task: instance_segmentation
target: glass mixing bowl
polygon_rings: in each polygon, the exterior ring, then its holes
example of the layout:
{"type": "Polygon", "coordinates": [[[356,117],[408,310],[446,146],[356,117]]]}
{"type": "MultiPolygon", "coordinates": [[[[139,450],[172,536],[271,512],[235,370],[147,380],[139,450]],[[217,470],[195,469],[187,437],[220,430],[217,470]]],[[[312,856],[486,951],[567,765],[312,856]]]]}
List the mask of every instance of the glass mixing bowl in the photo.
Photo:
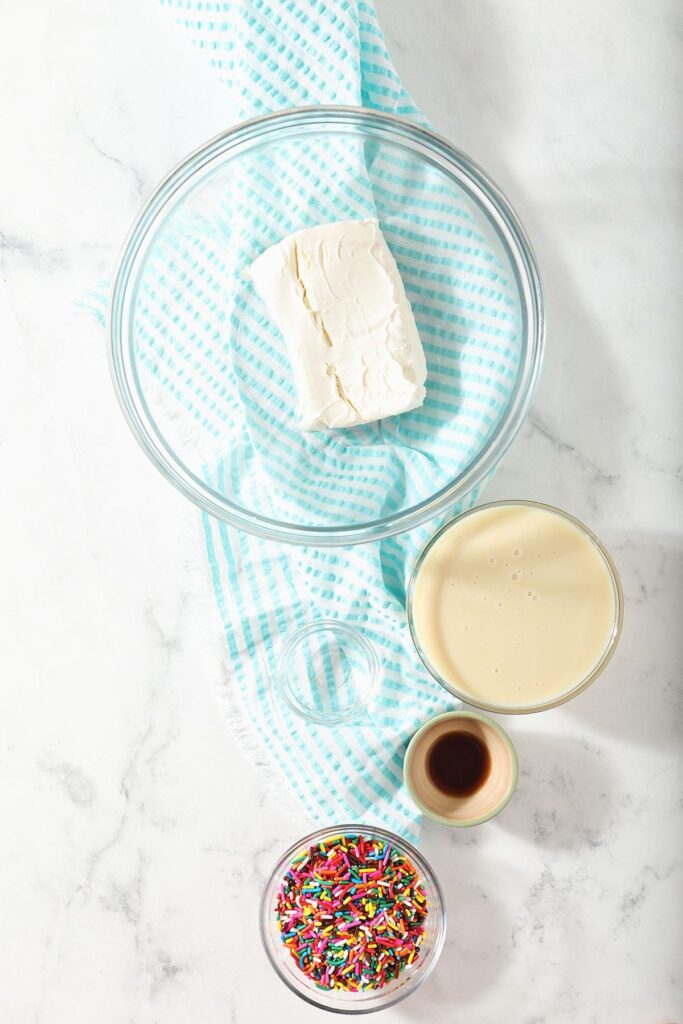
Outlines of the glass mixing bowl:
{"type": "Polygon", "coordinates": [[[304,837],[290,847],[277,862],[267,882],[262,896],[260,910],[260,932],[265,951],[276,972],[289,989],[306,1001],[324,1009],[347,1014],[367,1013],[387,1008],[411,994],[432,972],[442,951],[446,933],[446,919],[443,895],[438,881],[431,868],[419,851],[404,839],[385,829],[355,824],[322,828],[304,837]],[[416,868],[423,884],[428,904],[425,933],[418,958],[413,965],[407,966],[398,977],[381,988],[357,992],[321,989],[299,969],[282,940],[275,914],[276,899],[279,887],[294,858],[312,846],[340,834],[351,834],[382,839],[407,856],[416,868]]]}
{"type": "Polygon", "coordinates": [[[107,320],[115,390],[134,434],[157,468],[187,497],[214,517],[262,537],[322,547],[370,541],[408,530],[455,506],[491,473],[519,430],[538,380],[544,340],[543,298],[534,259],[520,222],[497,187],[476,165],[447,141],[403,118],[359,108],[317,106],[265,115],[227,130],[189,156],[161,183],[133,225],[115,274],[107,320]],[[428,360],[427,400],[421,409],[354,429],[307,433],[298,427],[297,402],[283,340],[274,331],[246,273],[252,260],[269,245],[302,226],[375,215],[400,268],[428,360]]]}

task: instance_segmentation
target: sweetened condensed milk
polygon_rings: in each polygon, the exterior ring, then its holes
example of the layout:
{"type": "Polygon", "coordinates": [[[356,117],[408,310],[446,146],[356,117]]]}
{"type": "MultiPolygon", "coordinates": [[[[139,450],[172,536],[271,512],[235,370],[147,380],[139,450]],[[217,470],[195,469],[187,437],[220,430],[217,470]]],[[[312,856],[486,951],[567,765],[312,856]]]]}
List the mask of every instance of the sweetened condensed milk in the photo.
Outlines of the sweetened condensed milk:
{"type": "Polygon", "coordinates": [[[548,704],[562,697],[589,677],[608,650],[619,625],[618,580],[599,544],[568,516],[546,506],[513,502],[483,507],[459,518],[440,533],[427,551],[417,571],[412,594],[412,629],[419,649],[433,671],[465,698],[486,707],[514,710],[548,704]]]}

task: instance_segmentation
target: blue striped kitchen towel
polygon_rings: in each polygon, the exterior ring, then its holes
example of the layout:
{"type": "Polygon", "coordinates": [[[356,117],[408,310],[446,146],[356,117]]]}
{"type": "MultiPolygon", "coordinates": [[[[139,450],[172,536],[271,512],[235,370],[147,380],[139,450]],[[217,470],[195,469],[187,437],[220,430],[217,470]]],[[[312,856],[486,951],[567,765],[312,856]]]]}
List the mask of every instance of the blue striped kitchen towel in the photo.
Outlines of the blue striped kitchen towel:
{"type": "MultiPolygon", "coordinates": [[[[210,212],[192,213],[176,224],[176,243],[150,262],[144,281],[136,332],[137,356],[185,419],[201,430],[206,480],[275,517],[311,522],[336,507],[342,519],[357,505],[379,517],[443,480],[445,466],[452,477],[466,466],[495,428],[506,408],[520,355],[515,298],[499,263],[463,205],[455,206],[437,173],[392,154],[327,142],[323,152],[313,142],[266,157],[258,150],[244,166],[229,196],[218,198],[210,212]],[[378,216],[411,298],[430,369],[424,408],[353,432],[303,432],[297,427],[296,400],[283,342],[243,273],[258,253],[292,231],[318,222],[378,216]],[[374,465],[372,474],[337,474],[338,445],[363,444],[362,466],[374,465]],[[325,485],[318,496],[298,486],[309,465],[325,485]],[[428,250],[412,218],[432,224],[428,250]],[[238,421],[241,429],[227,438],[226,424],[238,421]]],[[[203,524],[212,582],[227,641],[229,665],[220,693],[238,734],[263,762],[282,773],[316,823],[364,820],[380,823],[415,839],[420,819],[402,783],[402,760],[409,737],[426,718],[455,705],[424,670],[414,651],[406,623],[405,592],[411,566],[431,527],[373,544],[341,549],[287,547],[253,537],[204,515],[203,524]],[[378,651],[382,676],[369,714],[357,724],[332,728],[304,723],[281,702],[272,686],[282,642],[297,627],[314,618],[334,618],[359,628],[378,651]]],[[[426,123],[401,84],[388,55],[372,4],[359,0],[161,0],[208,57],[228,89],[240,120],[281,108],[323,103],[371,107],[426,123]]],[[[334,683],[323,666],[321,685],[334,683]]]]}

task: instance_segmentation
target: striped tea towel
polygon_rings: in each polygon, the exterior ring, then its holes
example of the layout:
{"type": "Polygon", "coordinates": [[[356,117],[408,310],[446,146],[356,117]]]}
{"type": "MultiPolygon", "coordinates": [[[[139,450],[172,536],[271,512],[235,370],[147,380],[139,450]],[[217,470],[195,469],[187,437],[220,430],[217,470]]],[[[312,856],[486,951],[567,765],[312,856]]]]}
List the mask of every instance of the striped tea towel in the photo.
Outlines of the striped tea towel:
{"type": "MultiPolygon", "coordinates": [[[[514,298],[499,265],[464,204],[455,206],[436,173],[389,151],[327,141],[324,149],[309,140],[293,151],[255,152],[244,165],[228,196],[219,196],[210,210],[192,212],[177,221],[173,246],[149,261],[136,330],[137,355],[178,415],[199,437],[207,481],[275,517],[313,523],[337,510],[341,520],[361,510],[363,520],[386,514],[443,481],[445,466],[454,477],[489,438],[504,412],[517,369],[520,341],[514,298]],[[298,427],[294,389],[283,343],[243,272],[257,254],[292,231],[313,224],[376,215],[399,266],[416,316],[429,367],[428,396],[423,409],[351,431],[304,433],[298,427]],[[337,470],[339,455],[359,448],[359,472],[353,479],[337,470]],[[319,495],[298,485],[310,466],[321,482],[319,495]],[[424,244],[424,223],[432,225],[428,247],[424,244]]],[[[435,524],[382,542],[352,548],[320,549],[281,546],[235,530],[205,515],[203,525],[212,581],[227,640],[229,664],[222,695],[238,734],[283,774],[315,822],[375,821],[415,839],[419,817],[402,784],[402,761],[408,739],[425,719],[455,705],[419,663],[410,639],[405,614],[406,581],[416,554],[435,524]],[[382,673],[370,714],[353,726],[330,727],[305,724],[277,697],[273,684],[280,647],[293,629],[315,618],[334,618],[360,629],[378,652],[382,673]]],[[[353,0],[161,0],[215,66],[241,119],[281,108],[321,103],[361,105],[426,122],[398,81],[370,2],[353,0]]],[[[321,686],[334,686],[323,666],[321,686]]]]}

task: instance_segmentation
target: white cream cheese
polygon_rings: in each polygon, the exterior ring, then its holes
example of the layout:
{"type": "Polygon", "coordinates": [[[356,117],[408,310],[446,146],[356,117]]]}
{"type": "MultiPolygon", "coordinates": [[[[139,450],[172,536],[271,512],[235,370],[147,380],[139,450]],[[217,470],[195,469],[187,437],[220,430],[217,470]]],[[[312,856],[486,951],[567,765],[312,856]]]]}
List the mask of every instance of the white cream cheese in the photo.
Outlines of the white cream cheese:
{"type": "Polygon", "coordinates": [[[395,260],[375,219],[321,225],[295,232],[262,253],[251,265],[251,277],[287,344],[300,403],[303,427],[309,429],[349,427],[397,414],[421,406],[425,396],[426,363],[416,324],[395,260]]]}

